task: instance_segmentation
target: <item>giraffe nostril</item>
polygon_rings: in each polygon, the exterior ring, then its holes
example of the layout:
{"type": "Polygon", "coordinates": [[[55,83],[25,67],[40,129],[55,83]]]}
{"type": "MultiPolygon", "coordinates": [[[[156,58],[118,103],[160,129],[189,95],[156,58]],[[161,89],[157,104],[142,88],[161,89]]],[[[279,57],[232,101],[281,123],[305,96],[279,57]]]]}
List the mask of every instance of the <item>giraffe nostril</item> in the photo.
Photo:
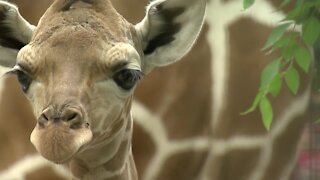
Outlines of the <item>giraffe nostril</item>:
{"type": "Polygon", "coordinates": [[[65,121],[69,123],[70,127],[70,128],[75,129],[76,129],[83,126],[84,124],[81,112],[75,109],[71,108],[70,109],[66,109],[64,113],[64,117],[63,115],[65,121]]]}
{"type": "Polygon", "coordinates": [[[53,107],[48,107],[50,108],[45,109],[38,119],[38,122],[40,126],[45,126],[49,124],[49,122],[54,123],[67,123],[72,128],[77,128],[83,126],[84,126],[83,115],[80,108],[69,108],[69,107],[61,109],[62,110],[51,108],[53,107]]]}
{"type": "Polygon", "coordinates": [[[44,114],[40,114],[42,115],[38,118],[38,124],[42,127],[46,124],[47,124],[49,120],[47,116],[43,113],[44,114]]]}

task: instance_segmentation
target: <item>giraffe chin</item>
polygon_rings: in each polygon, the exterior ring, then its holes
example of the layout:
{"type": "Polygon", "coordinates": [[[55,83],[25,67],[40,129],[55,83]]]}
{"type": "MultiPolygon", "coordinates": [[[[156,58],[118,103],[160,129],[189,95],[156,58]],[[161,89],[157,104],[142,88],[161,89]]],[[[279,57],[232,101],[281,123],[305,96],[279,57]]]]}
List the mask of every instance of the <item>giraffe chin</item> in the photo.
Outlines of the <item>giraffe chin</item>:
{"type": "Polygon", "coordinates": [[[86,144],[91,141],[92,137],[92,133],[89,127],[84,126],[76,129],[71,129],[67,124],[59,123],[52,123],[43,127],[38,124],[31,133],[30,140],[37,150],[44,158],[57,164],[63,164],[68,162],[74,157],[81,147],[82,147],[86,144]]]}

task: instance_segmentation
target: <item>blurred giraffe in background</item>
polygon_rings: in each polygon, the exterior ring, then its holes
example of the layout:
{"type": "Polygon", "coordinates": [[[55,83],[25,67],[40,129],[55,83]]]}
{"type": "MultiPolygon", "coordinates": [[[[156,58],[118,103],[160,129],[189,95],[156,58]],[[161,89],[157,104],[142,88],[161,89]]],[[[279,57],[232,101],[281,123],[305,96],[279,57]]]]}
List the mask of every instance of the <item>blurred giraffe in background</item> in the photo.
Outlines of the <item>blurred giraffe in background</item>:
{"type": "MultiPolygon", "coordinates": [[[[298,96],[294,96],[284,88],[280,96],[274,100],[275,120],[272,126],[271,132],[267,133],[263,127],[258,111],[245,116],[238,115],[250,106],[258,87],[261,69],[274,57],[264,55],[260,49],[263,45],[273,25],[284,17],[282,13],[276,11],[277,2],[264,0],[256,3],[254,7],[245,12],[241,11],[241,1],[220,0],[222,1],[209,1],[204,29],[193,50],[180,62],[169,67],[156,69],[139,84],[133,104],[134,129],[133,142],[133,151],[140,180],[183,180],[187,179],[216,180],[248,180],[292,179],[291,175],[294,167],[297,153],[297,146],[304,123],[307,118],[306,111],[309,99],[309,75],[302,74],[302,87],[299,92],[298,96]]],[[[65,173],[59,168],[48,163],[35,154],[28,140],[34,122],[27,110],[19,108],[20,114],[29,114],[30,122],[25,125],[20,124],[23,135],[9,130],[0,131],[6,137],[11,137],[10,145],[0,150],[8,153],[2,153],[6,160],[0,167],[4,175],[10,175],[10,169],[15,176],[24,175],[30,179],[37,179],[64,177],[65,173]],[[18,139],[25,144],[16,145],[18,139]],[[9,152],[17,157],[8,157],[9,152]],[[36,162],[32,168],[29,162],[36,162]]],[[[122,0],[112,1],[118,10],[131,22],[136,23],[143,17],[143,9],[147,2],[122,0]],[[138,6],[140,10],[133,8],[138,6]]],[[[14,123],[21,123],[21,116],[17,115],[17,103],[12,102],[12,105],[0,110],[11,116],[16,116],[14,123]]],[[[15,85],[15,93],[6,89],[7,93],[2,101],[7,103],[14,99],[26,106],[21,100],[21,96],[14,98],[19,93],[15,85]]],[[[20,3],[30,7],[33,3],[24,1],[20,3]]],[[[28,17],[36,22],[37,17],[28,17]]],[[[21,12],[27,14],[29,8],[21,12]]],[[[7,84],[16,84],[11,81],[7,84]]],[[[43,6],[42,11],[47,7],[43,6]]],[[[43,13],[39,12],[38,17],[43,13]]]]}

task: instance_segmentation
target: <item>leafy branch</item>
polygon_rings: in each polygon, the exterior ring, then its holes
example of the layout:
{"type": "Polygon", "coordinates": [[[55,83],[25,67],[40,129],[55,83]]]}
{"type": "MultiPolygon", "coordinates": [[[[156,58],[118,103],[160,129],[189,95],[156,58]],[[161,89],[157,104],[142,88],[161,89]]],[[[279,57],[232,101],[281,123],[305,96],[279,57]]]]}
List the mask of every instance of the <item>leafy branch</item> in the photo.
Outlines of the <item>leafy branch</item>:
{"type": "MultiPolygon", "coordinates": [[[[241,114],[247,114],[252,112],[259,106],[264,126],[268,130],[270,129],[273,119],[273,108],[270,100],[270,96],[277,97],[284,83],[295,96],[298,93],[300,85],[300,76],[297,69],[298,68],[302,69],[304,73],[309,73],[312,60],[311,52],[307,47],[312,47],[319,37],[320,33],[320,24],[319,20],[320,0],[298,0],[294,2],[291,0],[284,0],[280,6],[280,10],[286,7],[291,3],[295,3],[295,7],[287,13],[286,17],[282,20],[279,23],[271,32],[262,50],[269,54],[275,52],[275,51],[280,52],[280,56],[269,63],[263,70],[261,74],[260,87],[258,92],[250,108],[241,114]],[[297,31],[297,27],[301,27],[301,31],[297,31]]],[[[246,9],[250,7],[254,4],[254,0],[243,0],[243,8],[246,9]]]]}

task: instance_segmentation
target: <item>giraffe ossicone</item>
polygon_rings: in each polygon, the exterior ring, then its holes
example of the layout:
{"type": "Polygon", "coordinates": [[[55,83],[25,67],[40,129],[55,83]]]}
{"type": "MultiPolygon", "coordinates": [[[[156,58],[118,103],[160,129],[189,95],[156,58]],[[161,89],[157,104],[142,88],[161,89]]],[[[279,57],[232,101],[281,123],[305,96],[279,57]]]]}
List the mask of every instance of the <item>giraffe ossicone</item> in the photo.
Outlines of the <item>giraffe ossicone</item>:
{"type": "Polygon", "coordinates": [[[42,156],[53,162],[67,165],[75,179],[138,179],[131,151],[132,126],[131,107],[133,91],[138,81],[155,67],[168,65],[178,60],[190,50],[200,32],[203,23],[206,6],[206,0],[156,0],[149,4],[145,18],[138,25],[133,25],[126,21],[113,7],[109,0],[55,0],[42,17],[36,27],[28,23],[19,13],[15,6],[5,1],[0,1],[0,51],[4,57],[15,57],[10,59],[0,59],[0,66],[16,66],[6,75],[15,74],[32,106],[37,122],[31,136],[31,141],[42,156]],[[17,58],[11,54],[17,54],[17,58]]]}

